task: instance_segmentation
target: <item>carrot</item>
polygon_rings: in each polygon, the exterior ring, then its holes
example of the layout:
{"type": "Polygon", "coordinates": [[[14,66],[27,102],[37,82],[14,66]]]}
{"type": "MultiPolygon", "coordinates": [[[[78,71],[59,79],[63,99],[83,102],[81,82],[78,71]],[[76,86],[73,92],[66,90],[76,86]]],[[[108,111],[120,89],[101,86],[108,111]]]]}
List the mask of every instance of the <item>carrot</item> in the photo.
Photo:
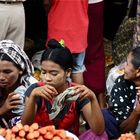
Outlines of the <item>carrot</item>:
{"type": "Polygon", "coordinates": [[[22,138],[24,138],[26,134],[24,130],[20,130],[19,132],[19,136],[22,138]]]}
{"type": "Polygon", "coordinates": [[[36,139],[39,140],[44,140],[43,136],[40,136],[36,139]]]}
{"type": "Polygon", "coordinates": [[[51,139],[54,140],[60,140],[62,139],[58,136],[55,136],[51,139]]]}
{"type": "Polygon", "coordinates": [[[66,134],[65,130],[61,129],[57,130],[55,130],[55,135],[61,137],[59,138],[64,138],[62,139],[66,138],[66,134]]]}
{"type": "Polygon", "coordinates": [[[50,140],[53,138],[53,133],[48,131],[44,136],[45,139],[50,140]]]}
{"type": "Polygon", "coordinates": [[[4,137],[6,134],[6,129],[4,128],[0,128],[0,135],[4,137]]]}
{"type": "Polygon", "coordinates": [[[12,138],[11,134],[9,133],[10,134],[7,133],[5,137],[6,140],[11,140],[12,138]]]}
{"type": "Polygon", "coordinates": [[[21,140],[27,140],[25,138],[21,138],[21,140]]]}
{"type": "Polygon", "coordinates": [[[47,131],[45,127],[41,127],[43,128],[39,128],[38,130],[40,134],[45,135],[47,131]]]}
{"type": "Polygon", "coordinates": [[[54,125],[50,125],[45,127],[47,131],[49,131],[54,132],[55,130],[55,126],[54,125]]]}
{"type": "Polygon", "coordinates": [[[11,129],[6,129],[6,136],[8,134],[9,135],[13,134],[12,133],[11,129]]]}
{"type": "Polygon", "coordinates": [[[16,124],[16,126],[17,126],[19,130],[23,129],[23,125],[20,123],[16,124]]]}
{"type": "Polygon", "coordinates": [[[29,127],[29,132],[31,132],[31,134],[34,130],[34,128],[33,127],[29,127]]]}
{"type": "Polygon", "coordinates": [[[12,138],[11,140],[16,140],[16,138],[12,138]]]}
{"type": "Polygon", "coordinates": [[[26,137],[26,138],[30,140],[34,139],[34,135],[33,132],[29,132],[26,137]]]}
{"type": "Polygon", "coordinates": [[[13,126],[12,129],[11,129],[13,133],[17,133],[19,130],[20,129],[16,126],[13,126]]]}
{"type": "Polygon", "coordinates": [[[37,130],[33,132],[34,136],[34,138],[38,138],[40,134],[39,131],[38,132],[37,130]]]}
{"type": "Polygon", "coordinates": [[[39,127],[38,123],[34,123],[29,127],[31,127],[35,130],[37,130],[39,127]]]}
{"type": "Polygon", "coordinates": [[[16,137],[15,133],[13,133],[11,134],[12,140],[16,138],[16,137]]]}
{"type": "Polygon", "coordinates": [[[18,136],[17,135],[16,140],[20,140],[22,139],[18,136]]]}
{"type": "Polygon", "coordinates": [[[30,125],[25,125],[24,124],[23,129],[25,132],[29,132],[30,127],[28,126],[30,125]]]}

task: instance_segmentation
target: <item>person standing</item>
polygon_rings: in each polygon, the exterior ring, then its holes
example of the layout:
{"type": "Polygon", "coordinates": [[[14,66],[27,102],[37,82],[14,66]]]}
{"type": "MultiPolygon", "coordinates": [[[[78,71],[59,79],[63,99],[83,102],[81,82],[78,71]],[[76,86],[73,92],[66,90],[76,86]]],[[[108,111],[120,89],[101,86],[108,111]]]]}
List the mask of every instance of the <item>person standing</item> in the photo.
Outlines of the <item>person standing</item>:
{"type": "Polygon", "coordinates": [[[88,11],[89,24],[88,33],[88,46],[86,50],[85,62],[86,70],[84,73],[84,79],[85,85],[94,91],[98,99],[100,106],[103,107],[105,106],[105,99],[104,95],[105,91],[105,59],[103,43],[103,14],[104,4],[103,0],[89,0],[88,11]]]}
{"type": "MultiPolygon", "coordinates": [[[[88,13],[87,15],[88,9],[88,0],[66,0],[68,1],[60,0],[52,0],[50,5],[51,5],[48,15],[48,36],[47,40],[54,39],[55,39],[58,41],[62,39],[65,41],[65,46],[67,46],[70,50],[73,56],[74,61],[74,65],[72,73],[72,81],[73,81],[77,83],[82,84],[84,83],[83,78],[83,73],[85,69],[84,65],[85,51],[86,47],[87,49],[87,42],[88,22],[88,13]]],[[[47,10],[47,4],[48,0],[44,0],[44,2],[47,10]]],[[[45,11],[48,12],[48,10],[45,11]]]]}
{"type": "Polygon", "coordinates": [[[4,40],[5,39],[14,41],[17,44],[23,49],[24,48],[25,34],[25,15],[24,11],[23,2],[26,0],[0,0],[0,40],[4,40]]]}

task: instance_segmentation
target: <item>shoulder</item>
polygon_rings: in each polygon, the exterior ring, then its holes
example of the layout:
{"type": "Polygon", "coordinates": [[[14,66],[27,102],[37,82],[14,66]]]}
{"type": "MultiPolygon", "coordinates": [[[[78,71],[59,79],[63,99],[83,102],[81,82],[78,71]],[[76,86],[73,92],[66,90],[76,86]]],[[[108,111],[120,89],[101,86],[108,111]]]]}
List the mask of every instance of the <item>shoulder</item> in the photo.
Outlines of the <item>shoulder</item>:
{"type": "Polygon", "coordinates": [[[40,86],[39,83],[40,82],[36,83],[35,83],[29,86],[25,93],[26,94],[24,95],[29,97],[33,89],[35,89],[35,88],[40,86]]]}
{"type": "Polygon", "coordinates": [[[83,99],[81,102],[79,99],[76,101],[77,105],[77,109],[80,111],[83,107],[89,103],[91,101],[87,98],[83,99]]]}
{"type": "Polygon", "coordinates": [[[125,80],[123,75],[121,76],[119,76],[115,81],[115,82],[114,86],[118,86],[118,85],[122,87],[126,87],[124,88],[128,87],[129,90],[129,86],[131,90],[132,89],[134,89],[135,85],[132,81],[128,80],[125,80]],[[134,88],[132,88],[132,87],[133,87],[134,88]]]}

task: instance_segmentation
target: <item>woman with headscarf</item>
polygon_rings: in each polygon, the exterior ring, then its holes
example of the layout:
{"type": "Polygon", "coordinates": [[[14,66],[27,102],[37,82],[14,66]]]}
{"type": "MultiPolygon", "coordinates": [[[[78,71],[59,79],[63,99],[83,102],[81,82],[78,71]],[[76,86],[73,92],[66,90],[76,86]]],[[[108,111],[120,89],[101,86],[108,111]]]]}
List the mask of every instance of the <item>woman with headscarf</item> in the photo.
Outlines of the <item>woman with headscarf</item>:
{"type": "Polygon", "coordinates": [[[2,40],[4,41],[0,41],[0,126],[2,127],[6,127],[8,128],[12,126],[18,122],[20,122],[20,117],[22,114],[24,107],[24,94],[26,90],[29,86],[35,82],[38,82],[32,76],[32,75],[34,71],[33,67],[29,59],[23,50],[11,40],[2,40]]]}

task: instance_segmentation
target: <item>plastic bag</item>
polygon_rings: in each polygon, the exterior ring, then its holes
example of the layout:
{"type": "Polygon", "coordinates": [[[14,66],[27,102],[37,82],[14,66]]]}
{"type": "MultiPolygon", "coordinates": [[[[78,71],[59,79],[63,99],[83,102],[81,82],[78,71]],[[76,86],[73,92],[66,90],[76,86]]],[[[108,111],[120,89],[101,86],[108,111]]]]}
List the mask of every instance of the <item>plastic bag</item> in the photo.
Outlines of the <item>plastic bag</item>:
{"type": "Polygon", "coordinates": [[[117,77],[124,74],[124,67],[125,63],[121,63],[120,65],[115,66],[109,71],[108,76],[106,82],[107,95],[110,96],[110,91],[111,93],[112,88],[117,77]]]}
{"type": "Polygon", "coordinates": [[[107,135],[105,131],[101,136],[100,134],[100,136],[95,134],[90,128],[89,130],[83,133],[79,136],[79,140],[108,140],[108,136],[107,135]]]}
{"type": "Polygon", "coordinates": [[[34,67],[37,69],[41,70],[40,63],[42,55],[42,54],[44,51],[43,49],[42,51],[36,52],[33,56],[31,61],[34,67]]]}

